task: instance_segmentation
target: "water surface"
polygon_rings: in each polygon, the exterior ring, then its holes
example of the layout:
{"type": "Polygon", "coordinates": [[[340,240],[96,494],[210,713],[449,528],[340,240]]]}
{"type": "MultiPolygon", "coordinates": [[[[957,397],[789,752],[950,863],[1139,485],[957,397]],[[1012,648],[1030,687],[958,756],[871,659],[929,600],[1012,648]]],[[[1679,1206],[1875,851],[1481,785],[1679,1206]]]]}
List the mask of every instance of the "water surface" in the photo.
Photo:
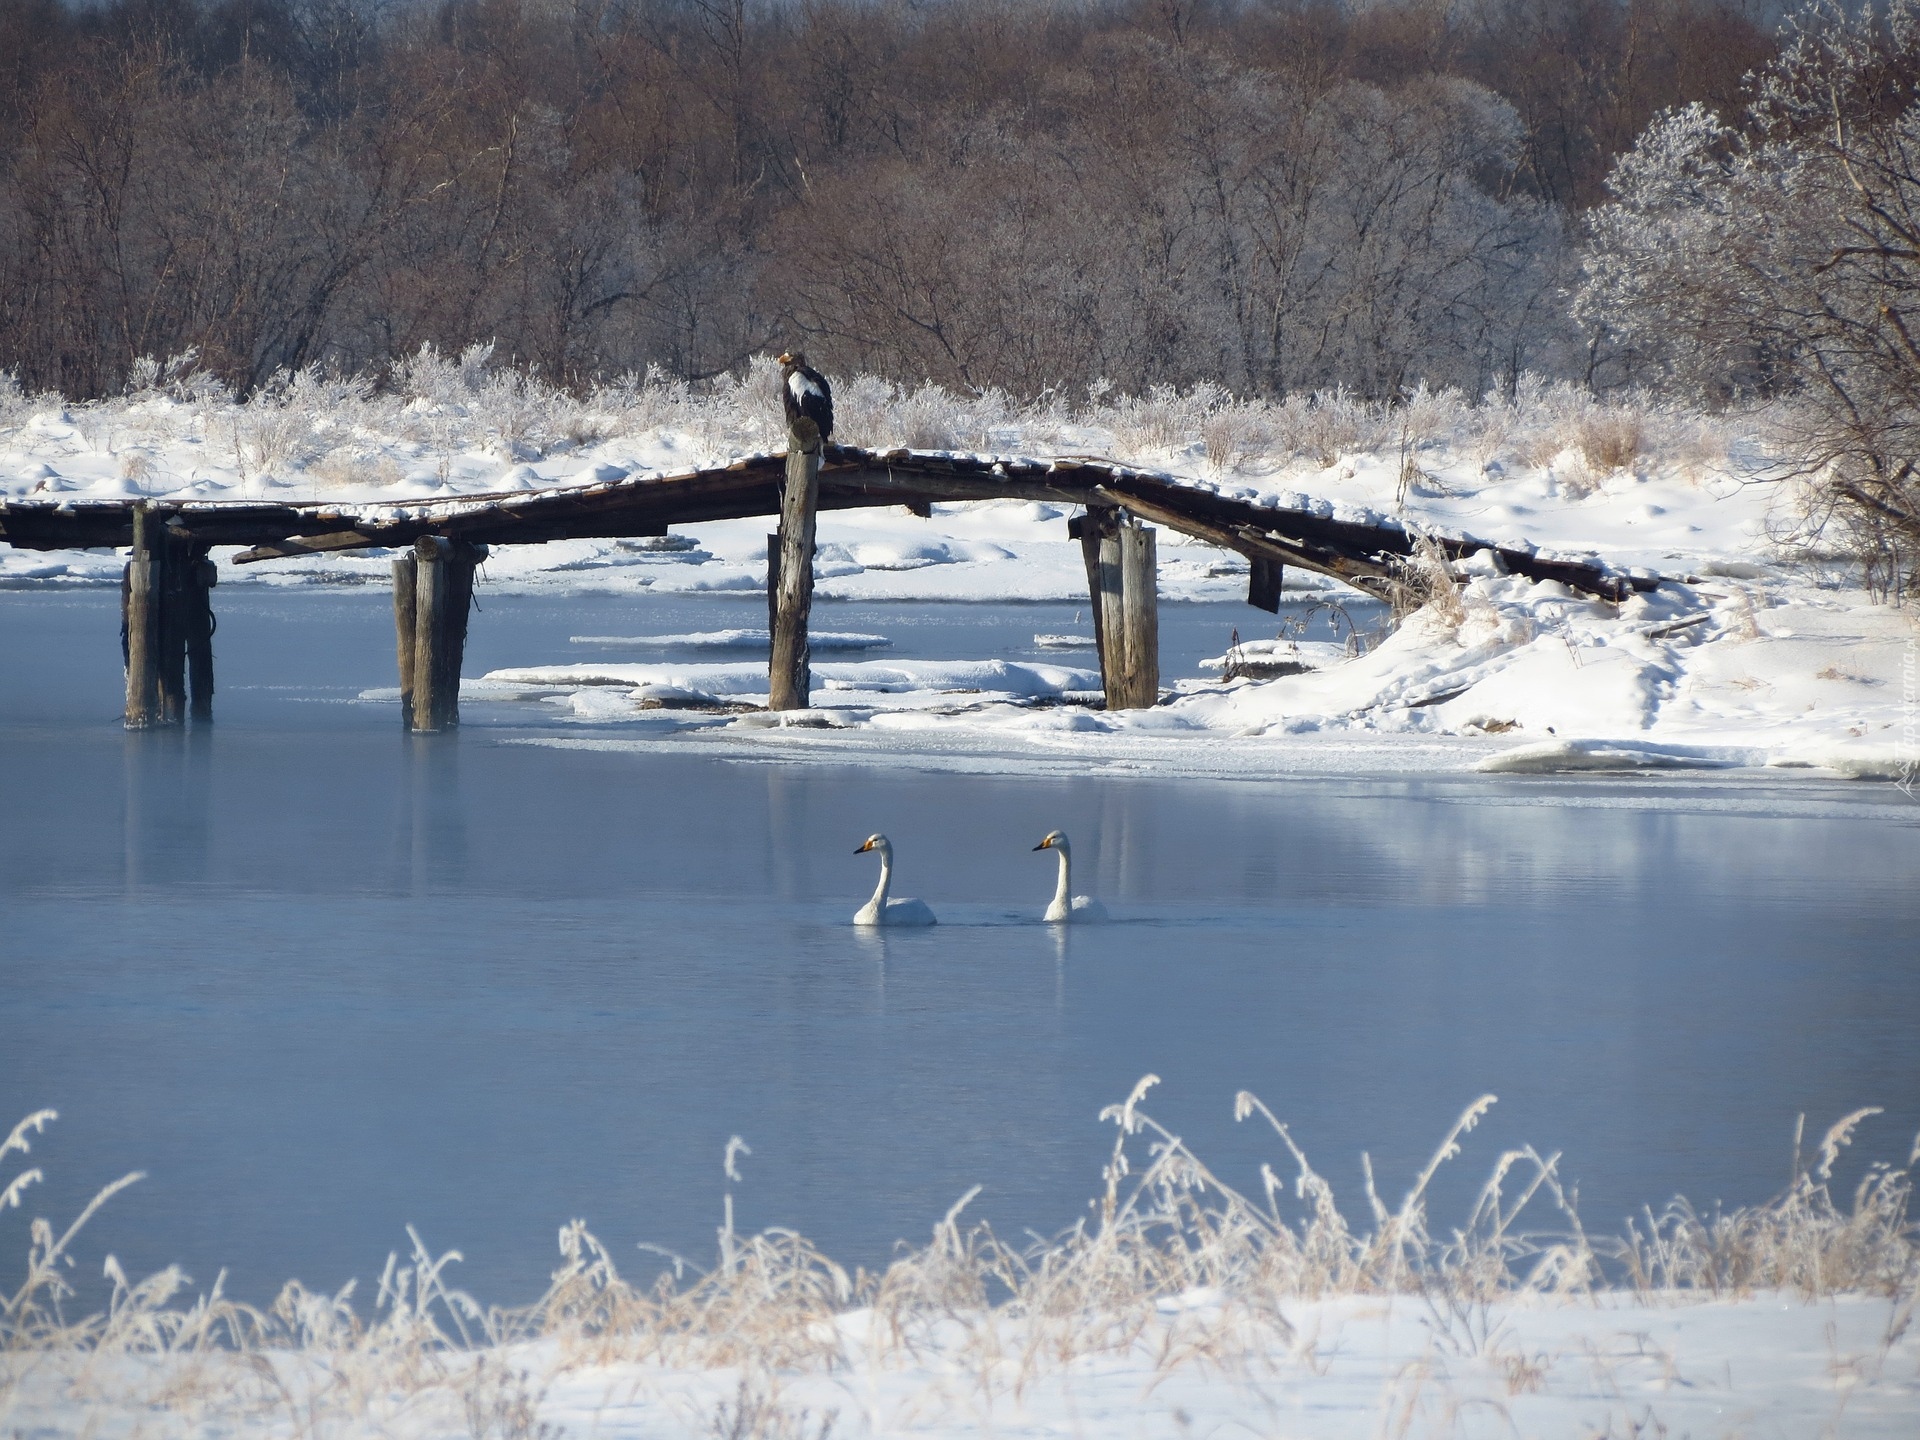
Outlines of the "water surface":
{"type": "MultiPolygon", "coordinates": [[[[1885,788],[1729,780],[1313,779],[1235,782],[734,764],[693,753],[596,753],[503,744],[562,724],[528,707],[478,707],[458,737],[403,738],[393,710],[351,698],[393,679],[385,596],[221,592],[219,722],[207,732],[129,736],[120,729],[114,596],[0,593],[0,1101],[9,1116],[51,1104],[64,1116],[31,1157],[49,1172],[29,1211],[66,1216],[103,1180],[137,1167],[149,1178],[98,1218],[79,1254],[86,1273],[111,1249],[133,1269],[174,1262],[258,1300],[291,1275],[323,1287],[373,1277],[408,1225],[465,1254],[464,1283],[490,1300],[529,1299],[552,1264],[554,1230],[579,1215],[642,1274],[641,1240],[709,1256],[729,1135],[753,1146],[735,1202],[744,1225],[794,1225],[849,1262],[876,1263],[979,1183],[976,1210],[1005,1231],[1054,1230],[1082,1214],[1111,1134],[1094,1117],[1149,1070],[1166,1078],[1150,1106],[1232,1179],[1252,1186],[1278,1142],[1230,1118],[1236,1089],[1259,1092],[1348,1199],[1358,1202],[1363,1148],[1393,1201],[1464,1104],[1489,1090],[1502,1100],[1439,1192],[1440,1218],[1457,1214],[1502,1147],[1558,1148],[1591,1228],[1683,1190],[1701,1204],[1761,1200],[1786,1180],[1793,1122],[1881,1104],[1863,1148],[1898,1162],[1920,1122],[1919,812],[1885,788]],[[937,930],[866,937],[845,923],[874,879],[854,845],[878,828],[900,849],[900,888],[936,906],[937,930]],[[1028,848],[1054,826],[1074,836],[1078,872],[1121,922],[1062,934],[1033,922],[1051,890],[1052,860],[1028,848]]],[[[488,600],[472,631],[469,670],[588,657],[567,635],[668,633],[756,623],[757,600],[488,600]]],[[[894,634],[900,656],[1030,655],[1032,633],[1073,629],[1071,606],[823,606],[822,627],[894,634]]],[[[1253,611],[1181,605],[1162,621],[1185,667],[1253,611]]],[[[0,1221],[0,1248],[25,1246],[18,1215],[0,1221]]]]}

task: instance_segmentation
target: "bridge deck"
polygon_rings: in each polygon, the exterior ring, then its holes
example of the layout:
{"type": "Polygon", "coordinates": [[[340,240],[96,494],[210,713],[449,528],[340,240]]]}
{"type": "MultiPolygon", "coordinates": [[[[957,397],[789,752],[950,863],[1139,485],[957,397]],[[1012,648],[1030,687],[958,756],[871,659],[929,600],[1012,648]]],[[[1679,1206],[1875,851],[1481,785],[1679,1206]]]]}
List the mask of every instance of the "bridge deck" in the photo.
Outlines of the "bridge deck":
{"type": "MultiPolygon", "coordinates": [[[[1365,513],[1339,517],[1325,504],[1290,508],[1168,475],[1095,459],[1000,457],[898,449],[883,451],[828,444],[819,475],[819,505],[829,509],[1017,498],[1122,511],[1266,562],[1299,566],[1377,593],[1389,587],[1419,538],[1398,520],[1365,513]]],[[[195,544],[252,547],[236,558],[244,562],[359,548],[405,546],[426,535],[488,545],[661,534],[673,525],[778,514],[786,456],[776,453],[746,457],[721,467],[670,475],[638,474],[597,483],[409,502],[266,503],[155,498],[147,512],[179,538],[195,544]]],[[[0,539],[20,549],[119,547],[133,543],[133,501],[28,499],[0,499],[0,539]]],[[[1508,571],[1616,600],[1659,584],[1659,577],[1621,572],[1597,559],[1551,556],[1462,536],[1435,535],[1450,559],[1490,550],[1508,571]]]]}

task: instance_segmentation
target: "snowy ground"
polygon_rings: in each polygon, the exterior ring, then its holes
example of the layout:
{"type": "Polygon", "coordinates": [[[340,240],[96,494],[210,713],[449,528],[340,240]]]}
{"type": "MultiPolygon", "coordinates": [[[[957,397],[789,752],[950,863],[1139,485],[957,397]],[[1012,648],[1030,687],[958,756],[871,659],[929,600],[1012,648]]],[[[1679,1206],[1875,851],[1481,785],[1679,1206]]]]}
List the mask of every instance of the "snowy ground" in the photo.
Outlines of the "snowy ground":
{"type": "Polygon", "coordinates": [[[992,1328],[964,1315],[900,1348],[869,1309],[842,1313],[817,1339],[837,1356],[831,1368],[683,1367],[666,1360],[594,1355],[638,1347],[540,1342],[503,1347],[482,1359],[455,1353],[406,1367],[356,1357],[356,1368],[284,1351],[256,1358],[207,1353],[182,1361],[41,1356],[0,1400],[0,1421],[12,1436],[224,1436],[592,1437],[614,1440],[820,1440],[821,1436],[1012,1437],[1301,1437],[1305,1440],[1381,1437],[1671,1437],[1805,1440],[1814,1436],[1908,1439],[1920,1420],[1920,1341],[1888,1337],[1894,1309],[1885,1301],[1763,1295],[1736,1302],[1670,1297],[1450,1305],[1411,1297],[1304,1300],[1259,1317],[1203,1293],[1160,1302],[1063,1364],[1046,1355],[1050,1346],[1086,1344],[1071,1325],[1005,1322],[992,1328]]]}

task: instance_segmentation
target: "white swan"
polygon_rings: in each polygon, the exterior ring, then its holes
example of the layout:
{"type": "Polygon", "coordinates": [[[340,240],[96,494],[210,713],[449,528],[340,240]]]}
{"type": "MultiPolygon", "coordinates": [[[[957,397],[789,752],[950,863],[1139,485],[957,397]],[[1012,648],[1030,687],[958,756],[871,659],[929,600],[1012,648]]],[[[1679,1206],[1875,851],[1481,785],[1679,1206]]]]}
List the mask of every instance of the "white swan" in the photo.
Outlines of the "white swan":
{"type": "Polygon", "coordinates": [[[885,835],[876,833],[868,838],[854,853],[877,851],[881,858],[880,879],[873,896],[854,916],[855,925],[916,926],[929,926],[937,923],[936,917],[924,901],[912,898],[888,899],[891,877],[893,853],[891,844],[885,835]]]}
{"type": "Polygon", "coordinates": [[[1105,921],[1108,917],[1104,905],[1090,896],[1070,896],[1070,848],[1067,835],[1055,829],[1034,847],[1035,851],[1050,849],[1057,851],[1059,856],[1059,871],[1056,892],[1043,917],[1043,921],[1051,923],[1105,921]]]}

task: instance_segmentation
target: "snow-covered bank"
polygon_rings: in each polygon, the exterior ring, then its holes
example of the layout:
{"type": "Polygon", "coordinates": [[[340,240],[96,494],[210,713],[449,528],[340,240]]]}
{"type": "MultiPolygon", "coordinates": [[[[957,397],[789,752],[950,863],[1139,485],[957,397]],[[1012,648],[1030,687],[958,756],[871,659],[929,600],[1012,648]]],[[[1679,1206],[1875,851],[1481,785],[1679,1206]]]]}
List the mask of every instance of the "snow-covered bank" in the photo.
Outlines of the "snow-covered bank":
{"type": "MultiPolygon", "coordinates": [[[[1157,708],[1109,713],[1097,709],[1098,672],[1002,661],[820,663],[812,723],[863,733],[836,746],[837,760],[903,747],[1056,756],[1064,745],[1104,764],[1167,765],[1177,747],[1212,742],[1190,761],[1224,773],[1320,768],[1333,755],[1362,770],[1397,767],[1532,772],[1765,767],[1855,778],[1902,779],[1918,756],[1920,641],[1908,613],[1867,603],[1865,596],[1777,579],[1673,584],[1616,606],[1511,576],[1476,576],[1451,607],[1427,607],[1363,652],[1276,639],[1203,664],[1204,675],[1173,679],[1157,708]],[[1215,678],[1249,662],[1269,678],[1215,678]]],[[[468,684],[473,699],[538,699],[599,725],[654,719],[667,687],[685,704],[765,701],[763,665],[568,663],[497,670],[468,684]]],[[[699,744],[716,744],[715,725],[764,733],[770,716],[686,717],[699,744]]]]}
{"type": "MultiPolygon", "coordinates": [[[[860,377],[846,385],[846,438],[1046,453],[1102,452],[1247,499],[1335,514],[1397,515],[1420,527],[1606,560],[1671,578],[1619,607],[1506,574],[1482,554],[1464,590],[1390,632],[1383,609],[1324,578],[1291,570],[1282,620],[1247,609],[1241,627],[1264,668],[1163,675],[1163,705],[1108,716],[1083,704],[1089,672],[993,659],[818,670],[824,723],[868,733],[874,748],[1078,747],[1096,756],[1125,738],[1226,742],[1208,765],[1318,764],[1339,751],[1519,771],[1767,766],[1861,777],[1903,777],[1920,756],[1920,635],[1908,614],[1873,605],[1848,566],[1789,557],[1770,537],[1797,518],[1795,491],[1771,482],[1764,415],[1713,419],[1613,404],[1528,381],[1511,401],[1419,394],[1391,408],[1334,396],[1262,405],[1208,392],[1036,407],[899,390],[860,377]],[[1348,651],[1296,650],[1294,633],[1311,607],[1349,638],[1348,651]]],[[[0,413],[0,494],[308,498],[383,503],[679,472],[773,442],[779,421],[759,374],[703,392],[655,384],[578,400],[507,384],[480,356],[412,366],[406,394],[375,395],[313,379],[242,406],[178,382],[87,407],[15,395],[0,413]]],[[[1008,500],[934,507],[930,519],[885,509],[822,514],[816,575],[820,602],[1085,601],[1085,567],[1060,505],[1008,500]]],[[[711,650],[761,643],[742,630],[654,634],[644,620],[647,596],[762,593],[767,520],[701,524],[683,535],[498,548],[480,575],[481,592],[632,596],[632,634],[577,638],[601,646],[711,650]]],[[[526,655],[523,663],[471,681],[474,698],[531,699],[586,723],[713,728],[722,709],[764,702],[752,664],[571,667],[558,655],[526,655]]],[[[1233,601],[1245,596],[1247,563],[1237,556],[1168,532],[1160,543],[1160,592],[1166,600],[1233,601]]],[[[222,583],[298,587],[389,583],[384,550],[222,568],[222,583]]],[[[121,556],[0,550],[0,587],[118,584],[121,556]]],[[[860,637],[833,634],[825,611],[819,652],[868,647],[860,637]]]]}
{"type": "Polygon", "coordinates": [[[1885,1298],[1821,1299],[1770,1293],[1729,1301],[1674,1295],[1636,1299],[1430,1302],[1413,1296],[1298,1300],[1261,1315],[1201,1290],[1110,1319],[983,1322],[964,1311],[909,1338],[887,1335],[891,1317],[864,1308],[839,1313],[820,1327],[816,1364],[761,1366],[746,1358],[708,1368],[665,1361],[624,1340],[537,1341],[418,1357],[318,1350],[113,1357],[59,1351],[37,1355],[0,1406],[0,1418],[19,1436],[174,1437],[381,1437],[385,1440],[599,1436],[609,1440],[820,1440],[891,1436],[1119,1440],[1238,1435],[1364,1440],[1376,1437],[1537,1437],[1554,1440],[1665,1435],[1707,1440],[1908,1440],[1920,1420],[1919,1349],[1885,1298]],[[1064,1363],[1049,1352],[1088,1345],[1064,1363]]]}
{"type": "MultiPolygon", "coordinates": [[[[1295,1176],[1289,1185],[1267,1168],[1263,1195],[1236,1193],[1141,1108],[1153,1076],[1102,1115],[1117,1127],[1103,1188],[1082,1225],[1056,1239],[1012,1246],[963,1216],[971,1194],[879,1274],[849,1273],[790,1232],[738,1235],[729,1223],[741,1147],[729,1143],[719,1261],[704,1275],[674,1259],[655,1284],[635,1284],[578,1221],[560,1230],[561,1264],[545,1297],[521,1310],[482,1306],[452,1286],[453,1254],[390,1258],[373,1297],[318,1294],[292,1283],[265,1313],[208,1294],[179,1307],[186,1280],[173,1270],[135,1284],[108,1258],[112,1308],[76,1321],[57,1308],[78,1232],[34,1221],[26,1278],[0,1317],[0,1423],[15,1435],[434,1437],[606,1436],[818,1440],[825,1436],[1380,1436],[1909,1436],[1920,1413],[1920,1336],[1912,1326],[1920,1270],[1907,1169],[1873,1165],[1843,1206],[1831,1196],[1836,1163],[1871,1109],[1841,1118],[1808,1155],[1789,1189],[1767,1205],[1702,1217],[1679,1201],[1612,1240],[1583,1231],[1552,1159],[1524,1149],[1501,1155],[1469,1216],[1438,1235],[1428,1225],[1426,1191],[1494,1098],[1470,1106],[1393,1211],[1369,1190],[1370,1229],[1351,1229],[1327,1184],[1256,1097],[1236,1097],[1235,1116],[1269,1125],[1295,1176]],[[1546,1230],[1519,1228],[1529,1207],[1545,1210],[1546,1230]]],[[[43,1111],[0,1148],[24,1150],[52,1115],[43,1111]]],[[[3,1193],[17,1200],[39,1176],[25,1171],[3,1193]]]]}

